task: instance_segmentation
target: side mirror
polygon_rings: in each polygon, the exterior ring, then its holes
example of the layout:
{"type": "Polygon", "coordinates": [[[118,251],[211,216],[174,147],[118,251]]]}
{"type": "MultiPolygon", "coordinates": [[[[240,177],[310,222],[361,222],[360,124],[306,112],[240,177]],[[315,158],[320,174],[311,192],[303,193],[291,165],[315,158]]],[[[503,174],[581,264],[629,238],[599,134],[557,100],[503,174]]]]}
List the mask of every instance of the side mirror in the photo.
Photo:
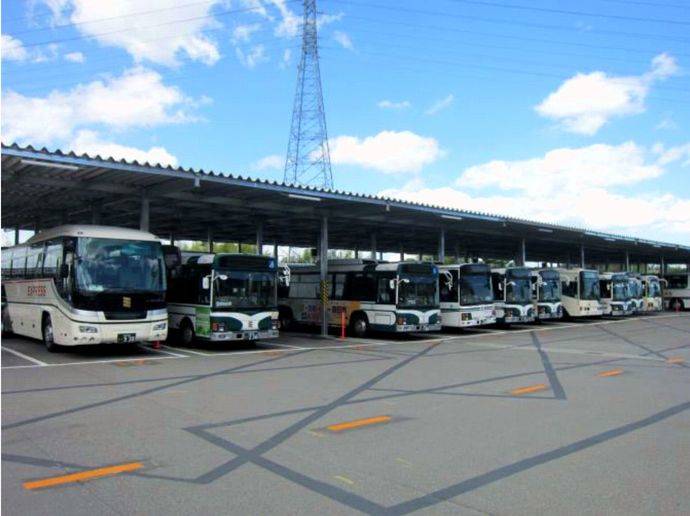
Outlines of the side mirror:
{"type": "Polygon", "coordinates": [[[64,263],[63,263],[60,268],[60,277],[64,279],[69,277],[69,268],[68,264],[64,263]]]}
{"type": "Polygon", "coordinates": [[[392,291],[393,290],[396,288],[396,281],[395,279],[391,279],[389,282],[389,287],[392,291]]]}
{"type": "Polygon", "coordinates": [[[205,290],[209,290],[210,288],[210,276],[205,276],[202,280],[202,288],[205,290]]]}
{"type": "Polygon", "coordinates": [[[502,281],[501,283],[498,283],[498,289],[501,293],[504,289],[502,281]]]}
{"type": "Polygon", "coordinates": [[[217,274],[216,279],[220,279],[220,280],[224,281],[228,279],[228,276],[226,275],[218,275],[217,274]]]}

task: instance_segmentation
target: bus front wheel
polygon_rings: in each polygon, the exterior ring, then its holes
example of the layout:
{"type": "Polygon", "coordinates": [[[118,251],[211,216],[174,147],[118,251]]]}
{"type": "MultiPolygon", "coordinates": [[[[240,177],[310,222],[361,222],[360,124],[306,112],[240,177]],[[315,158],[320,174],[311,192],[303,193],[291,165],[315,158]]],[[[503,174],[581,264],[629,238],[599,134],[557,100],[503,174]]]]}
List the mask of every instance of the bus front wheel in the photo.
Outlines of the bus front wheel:
{"type": "Polygon", "coordinates": [[[188,319],[185,319],[180,326],[179,332],[180,340],[182,345],[187,346],[191,345],[194,340],[195,334],[194,329],[191,323],[188,319]]]}
{"type": "Polygon", "coordinates": [[[48,352],[54,352],[52,353],[59,351],[59,346],[55,343],[54,338],[54,332],[51,318],[49,314],[45,314],[43,318],[42,327],[42,332],[43,342],[48,352]]]}
{"type": "Polygon", "coordinates": [[[358,337],[364,337],[368,333],[369,329],[369,325],[366,316],[362,315],[357,315],[352,317],[350,324],[350,330],[353,336],[358,337]]]}

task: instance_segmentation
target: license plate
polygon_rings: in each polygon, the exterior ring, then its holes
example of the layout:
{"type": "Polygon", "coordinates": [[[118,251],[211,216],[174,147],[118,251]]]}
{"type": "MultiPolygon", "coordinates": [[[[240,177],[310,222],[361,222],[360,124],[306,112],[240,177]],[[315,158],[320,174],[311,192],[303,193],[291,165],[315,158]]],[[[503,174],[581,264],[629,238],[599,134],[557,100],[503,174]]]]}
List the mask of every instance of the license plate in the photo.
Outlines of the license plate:
{"type": "Polygon", "coordinates": [[[132,343],[136,341],[136,334],[134,333],[125,333],[123,334],[118,334],[117,339],[119,344],[120,343],[132,343]]]}

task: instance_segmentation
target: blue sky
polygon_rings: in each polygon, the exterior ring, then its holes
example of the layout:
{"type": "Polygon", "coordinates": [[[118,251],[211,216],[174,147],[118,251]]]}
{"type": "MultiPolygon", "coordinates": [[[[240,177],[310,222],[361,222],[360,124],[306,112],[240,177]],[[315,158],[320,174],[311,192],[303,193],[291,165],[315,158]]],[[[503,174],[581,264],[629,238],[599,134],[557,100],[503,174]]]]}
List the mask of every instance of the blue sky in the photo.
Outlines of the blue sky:
{"type": "MultiPolygon", "coordinates": [[[[587,227],[594,229],[690,244],[690,4],[682,0],[614,0],[545,2],[482,0],[393,1],[325,0],[319,2],[322,79],[336,188],[587,227]]],[[[103,0],[2,1],[2,141],[181,165],[281,180],[296,78],[301,2],[285,0],[159,0],[147,2],[103,0]]]]}

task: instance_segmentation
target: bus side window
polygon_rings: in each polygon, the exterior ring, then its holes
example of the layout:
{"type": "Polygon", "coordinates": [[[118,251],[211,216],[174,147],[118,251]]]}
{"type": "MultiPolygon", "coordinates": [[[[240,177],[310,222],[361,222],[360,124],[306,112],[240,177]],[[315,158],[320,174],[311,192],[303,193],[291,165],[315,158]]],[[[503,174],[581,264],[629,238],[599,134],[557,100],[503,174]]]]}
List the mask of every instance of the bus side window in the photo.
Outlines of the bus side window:
{"type": "Polygon", "coordinates": [[[375,301],[377,287],[376,280],[372,274],[361,272],[348,273],[347,284],[347,288],[345,293],[347,300],[375,301]]]}
{"type": "Polygon", "coordinates": [[[26,265],[26,278],[37,278],[41,277],[41,272],[43,257],[43,243],[31,246],[28,250],[26,265]]]}
{"type": "Polygon", "coordinates": [[[346,278],[346,274],[342,273],[338,273],[333,275],[334,291],[334,299],[339,300],[343,299],[344,290],[346,278]]]}
{"type": "Polygon", "coordinates": [[[14,248],[12,259],[12,276],[15,278],[20,278],[24,277],[25,271],[25,264],[26,260],[27,248],[25,247],[14,248]]]}
{"type": "Polygon", "coordinates": [[[600,280],[601,297],[610,298],[611,296],[611,289],[612,283],[609,282],[605,280],[600,280]]]}
{"type": "Polygon", "coordinates": [[[395,277],[395,273],[378,273],[378,283],[377,302],[384,304],[395,304],[395,288],[391,289],[390,287],[390,283],[395,277]]]}
{"type": "Polygon", "coordinates": [[[494,295],[494,300],[503,300],[503,290],[500,288],[501,284],[501,275],[497,273],[491,273],[491,279],[494,295]]]}
{"type": "Polygon", "coordinates": [[[59,275],[63,251],[62,246],[62,242],[58,241],[50,241],[46,243],[43,264],[43,271],[42,275],[47,278],[55,278],[56,282],[56,286],[59,282],[59,275]]]}
{"type": "Polygon", "coordinates": [[[452,280],[452,285],[449,286],[447,278],[444,274],[439,275],[440,289],[440,302],[458,302],[458,271],[453,269],[449,270],[452,280]]]}
{"type": "Polygon", "coordinates": [[[6,249],[2,251],[2,278],[5,279],[9,278],[11,276],[12,268],[12,261],[13,249],[6,249]]]}
{"type": "Polygon", "coordinates": [[[577,286],[576,282],[564,279],[561,284],[562,295],[570,297],[578,297],[577,290],[577,286]]]}

